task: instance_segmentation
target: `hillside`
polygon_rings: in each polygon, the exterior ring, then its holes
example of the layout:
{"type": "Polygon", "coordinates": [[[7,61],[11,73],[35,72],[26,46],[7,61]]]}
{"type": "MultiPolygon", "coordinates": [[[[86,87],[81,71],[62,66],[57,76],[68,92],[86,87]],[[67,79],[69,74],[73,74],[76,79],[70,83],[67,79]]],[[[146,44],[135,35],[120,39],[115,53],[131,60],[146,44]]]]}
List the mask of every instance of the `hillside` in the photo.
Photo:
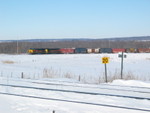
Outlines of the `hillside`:
{"type": "Polygon", "coordinates": [[[100,39],[86,38],[71,38],[57,39],[41,39],[43,38],[39,39],[31,39],[17,40],[0,40],[0,42],[17,42],[15,41],[22,42],[49,42],[64,41],[100,41],[104,40],[109,41],[150,41],[150,36],[136,36],[134,37],[118,37],[114,38],[116,37],[112,38],[104,38],[100,39]]]}

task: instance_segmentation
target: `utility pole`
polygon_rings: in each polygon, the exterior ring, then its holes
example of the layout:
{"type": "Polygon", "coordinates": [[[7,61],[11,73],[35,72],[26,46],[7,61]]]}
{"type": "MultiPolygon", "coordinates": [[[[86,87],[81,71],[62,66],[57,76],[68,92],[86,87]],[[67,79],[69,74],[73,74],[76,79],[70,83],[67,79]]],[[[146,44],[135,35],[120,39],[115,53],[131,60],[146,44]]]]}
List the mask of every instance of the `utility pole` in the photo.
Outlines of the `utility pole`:
{"type": "Polygon", "coordinates": [[[121,58],[121,79],[123,79],[123,64],[124,58],[128,57],[125,55],[124,56],[124,52],[123,52],[117,56],[120,58],[121,58]]]}
{"type": "Polygon", "coordinates": [[[16,51],[18,55],[18,49],[19,51],[18,46],[18,39],[16,42],[16,51]]]}

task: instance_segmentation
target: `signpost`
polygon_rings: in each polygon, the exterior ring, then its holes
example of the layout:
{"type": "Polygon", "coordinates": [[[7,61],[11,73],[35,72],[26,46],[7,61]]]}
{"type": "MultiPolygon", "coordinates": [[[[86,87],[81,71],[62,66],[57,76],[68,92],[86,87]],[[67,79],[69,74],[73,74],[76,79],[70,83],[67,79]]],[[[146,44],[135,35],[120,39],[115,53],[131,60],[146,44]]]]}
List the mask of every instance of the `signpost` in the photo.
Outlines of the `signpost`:
{"type": "Polygon", "coordinates": [[[104,64],[105,68],[105,74],[106,84],[107,82],[107,68],[106,64],[109,63],[109,57],[102,57],[102,63],[104,64]]]}
{"type": "Polygon", "coordinates": [[[123,61],[125,57],[126,59],[127,55],[124,55],[124,52],[123,52],[117,56],[120,58],[121,58],[121,79],[123,79],[123,61]]]}

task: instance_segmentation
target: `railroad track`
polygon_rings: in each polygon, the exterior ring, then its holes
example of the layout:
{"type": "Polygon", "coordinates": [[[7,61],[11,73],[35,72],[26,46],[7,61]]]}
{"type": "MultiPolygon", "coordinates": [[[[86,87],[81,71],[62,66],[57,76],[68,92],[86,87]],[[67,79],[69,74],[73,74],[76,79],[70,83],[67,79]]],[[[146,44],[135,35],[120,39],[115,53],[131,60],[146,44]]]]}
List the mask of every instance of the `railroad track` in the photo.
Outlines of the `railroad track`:
{"type": "Polygon", "coordinates": [[[1,95],[8,95],[21,97],[32,98],[45,100],[60,101],[72,103],[84,104],[91,105],[99,106],[106,107],[117,108],[131,110],[141,111],[150,112],[150,109],[137,108],[133,107],[119,106],[115,105],[105,104],[94,103],[81,101],[70,100],[62,99],[52,98],[48,98],[36,96],[32,96],[28,95],[18,94],[8,93],[0,92],[1,95]]]}
{"type": "Polygon", "coordinates": [[[94,92],[89,92],[85,91],[87,92],[84,91],[70,90],[59,89],[49,88],[33,87],[26,86],[12,85],[4,84],[0,84],[0,86],[9,87],[21,88],[28,89],[44,90],[51,91],[60,92],[75,93],[81,94],[96,95],[101,95],[105,96],[118,97],[124,98],[139,99],[150,100],[150,98],[146,97],[132,96],[123,95],[115,94],[102,93],[94,92]]]}
{"type": "MultiPolygon", "coordinates": [[[[104,86],[113,86],[122,87],[131,88],[135,88],[139,89],[140,88],[145,89],[149,89],[150,91],[150,87],[144,87],[136,86],[132,86],[118,85],[114,85],[110,84],[112,85],[108,84],[103,84],[103,83],[99,85],[104,86]]],[[[53,84],[53,82],[59,82],[55,80],[51,80],[47,82],[40,82],[42,81],[38,82],[31,82],[34,83],[43,83],[46,84],[44,83],[49,84],[49,83],[53,84]]],[[[56,84],[60,84],[64,83],[64,81],[58,81],[60,82],[56,84]]],[[[72,84],[71,82],[68,82],[66,80],[65,83],[72,84]]],[[[77,83],[80,85],[85,85],[87,84],[77,83]]],[[[94,87],[97,88],[99,87],[94,87]]],[[[90,88],[91,88],[91,87],[90,86],[90,88]]]]}
{"type": "Polygon", "coordinates": [[[142,87],[130,86],[126,86],[116,85],[102,84],[100,86],[109,86],[112,88],[104,87],[99,87],[99,86],[95,87],[91,87],[78,85],[74,85],[70,84],[70,85],[67,84],[53,83],[37,82],[30,82],[32,83],[39,84],[49,85],[53,85],[57,86],[55,85],[60,86],[70,86],[75,87],[90,88],[104,89],[111,90],[121,91],[130,92],[135,92],[142,93],[146,93],[150,94],[150,91],[143,91],[133,90],[136,88],[136,89],[140,88],[141,89],[146,89],[150,90],[150,88],[146,87],[142,87]],[[119,89],[113,88],[114,86],[117,87],[130,88],[134,88],[134,89],[129,89],[131,90],[127,89],[129,90],[125,89],[119,89]]]}
{"type": "Polygon", "coordinates": [[[130,92],[145,93],[150,94],[150,88],[148,87],[144,87],[130,86],[115,85],[104,84],[101,84],[97,86],[91,86],[93,87],[89,86],[85,85],[87,84],[82,84],[78,83],[78,85],[75,85],[69,82],[67,85],[66,83],[64,84],[63,82],[59,83],[49,82],[44,82],[30,81],[20,81],[23,82],[38,84],[41,84],[51,86],[62,86],[75,87],[88,88],[101,89],[105,89],[115,91],[119,91],[130,92]],[[123,88],[127,88],[128,89],[123,89],[123,88]]]}
{"type": "MultiPolygon", "coordinates": [[[[148,108],[139,108],[122,106],[108,104],[94,103],[90,102],[92,101],[88,102],[83,101],[71,100],[66,99],[52,98],[40,97],[35,95],[35,96],[28,95],[22,94],[17,94],[5,92],[0,92],[0,94],[7,95],[9,95],[23,97],[31,98],[42,99],[46,100],[61,101],[73,103],[85,104],[98,106],[109,107],[115,108],[128,109],[132,110],[143,111],[150,112],[150,109],[148,108]]],[[[75,93],[89,95],[97,95],[106,96],[115,97],[122,98],[137,99],[145,99],[149,101],[150,99],[150,98],[137,97],[133,96],[119,95],[110,94],[100,93],[94,92],[96,93],[90,92],[77,91],[71,90],[66,90],[58,89],[44,88],[24,86],[7,84],[0,84],[1,87],[12,87],[16,88],[31,89],[40,90],[51,91],[62,92],[71,93],[75,93]]],[[[62,86],[62,85],[66,86],[70,86],[69,84],[65,84],[53,83],[48,84],[46,83],[47,85],[55,85],[62,86]]],[[[91,88],[93,87],[79,86],[81,85],[77,86],[75,84],[75,88],[76,87],[91,88]]],[[[45,84],[45,83],[37,82],[38,85],[38,83],[41,84],[45,84]]],[[[71,86],[74,87],[74,85],[71,86]]],[[[31,82],[34,83],[36,82],[31,82]]],[[[96,86],[95,88],[97,88],[96,86]]]]}

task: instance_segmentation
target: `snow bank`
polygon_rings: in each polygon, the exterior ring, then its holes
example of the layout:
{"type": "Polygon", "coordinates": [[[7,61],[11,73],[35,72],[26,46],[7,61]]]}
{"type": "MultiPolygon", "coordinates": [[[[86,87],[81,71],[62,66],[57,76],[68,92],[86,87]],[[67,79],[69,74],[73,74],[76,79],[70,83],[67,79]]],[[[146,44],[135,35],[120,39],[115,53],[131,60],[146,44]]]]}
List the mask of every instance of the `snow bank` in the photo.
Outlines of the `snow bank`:
{"type": "Polygon", "coordinates": [[[146,87],[150,88],[150,82],[137,81],[133,80],[116,80],[111,83],[113,85],[117,85],[130,86],[144,87],[146,87]]]}

